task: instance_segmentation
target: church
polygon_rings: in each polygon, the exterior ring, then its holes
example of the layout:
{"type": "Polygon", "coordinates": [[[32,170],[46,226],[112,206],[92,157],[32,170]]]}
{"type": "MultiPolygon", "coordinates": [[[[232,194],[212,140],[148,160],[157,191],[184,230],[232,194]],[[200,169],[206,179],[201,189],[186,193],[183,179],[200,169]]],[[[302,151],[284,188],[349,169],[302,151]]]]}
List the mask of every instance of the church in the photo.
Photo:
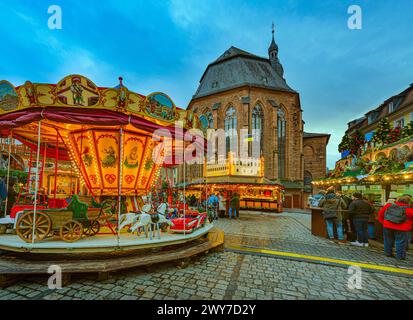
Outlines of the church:
{"type": "MultiPolygon", "coordinates": [[[[284,76],[284,70],[278,56],[279,50],[272,28],[272,40],[268,50],[268,57],[261,57],[235,47],[230,47],[217,59],[208,65],[201,78],[199,86],[188,106],[199,118],[205,128],[224,129],[227,147],[234,142],[233,132],[237,133],[241,137],[241,130],[248,132],[260,132],[259,144],[260,160],[239,158],[239,149],[226,157],[225,161],[207,165],[205,170],[201,167],[192,166],[185,175],[190,183],[196,183],[206,174],[207,183],[230,183],[276,184],[284,186],[283,208],[305,208],[307,198],[312,192],[311,181],[326,176],[326,149],[330,136],[329,134],[305,132],[299,93],[289,86],[284,76]],[[229,169],[234,164],[237,170],[229,169]]],[[[248,155],[251,156],[253,141],[249,140],[248,155]]],[[[242,138],[238,138],[235,143],[239,145],[242,138]]]]}

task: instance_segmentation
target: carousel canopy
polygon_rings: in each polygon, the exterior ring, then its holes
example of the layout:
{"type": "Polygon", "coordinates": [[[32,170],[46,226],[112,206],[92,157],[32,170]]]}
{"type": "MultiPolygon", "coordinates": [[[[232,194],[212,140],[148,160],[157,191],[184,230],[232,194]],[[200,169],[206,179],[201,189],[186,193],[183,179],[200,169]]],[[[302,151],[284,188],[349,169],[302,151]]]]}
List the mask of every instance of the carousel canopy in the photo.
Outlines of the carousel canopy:
{"type": "MultiPolygon", "coordinates": [[[[179,109],[166,94],[158,92],[145,96],[131,91],[124,87],[120,78],[120,85],[115,88],[98,87],[90,80],[80,75],[69,75],[56,84],[43,84],[26,81],[24,85],[16,87],[6,81],[0,81],[0,134],[4,137],[9,135],[27,145],[33,150],[37,150],[39,125],[41,132],[40,139],[41,153],[49,157],[54,157],[64,160],[70,159],[84,182],[91,191],[101,194],[117,194],[120,182],[123,194],[128,192],[132,193],[138,190],[148,190],[156,178],[165,157],[170,155],[160,152],[154,157],[154,149],[164,138],[165,131],[173,138],[183,140],[186,132],[191,129],[200,129],[199,119],[190,111],[179,109]]],[[[173,153],[182,152],[185,144],[173,144],[173,153]]],[[[193,134],[190,142],[199,143],[203,137],[193,134]]]]}

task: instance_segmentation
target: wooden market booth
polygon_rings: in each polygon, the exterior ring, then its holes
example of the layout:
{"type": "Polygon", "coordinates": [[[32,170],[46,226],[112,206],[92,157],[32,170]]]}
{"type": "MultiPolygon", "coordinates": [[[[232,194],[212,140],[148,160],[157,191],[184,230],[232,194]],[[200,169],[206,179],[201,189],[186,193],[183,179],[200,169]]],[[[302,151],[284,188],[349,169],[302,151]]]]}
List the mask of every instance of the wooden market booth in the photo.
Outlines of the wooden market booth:
{"type": "MultiPolygon", "coordinates": [[[[284,189],[282,185],[276,184],[243,183],[209,183],[207,186],[207,195],[214,193],[223,194],[226,199],[227,209],[227,213],[229,208],[229,196],[234,193],[238,193],[240,201],[239,209],[243,210],[266,211],[276,213],[281,213],[283,209],[282,204],[283,203],[284,189]]],[[[200,196],[203,189],[206,185],[194,184],[187,187],[186,194],[188,196],[192,194],[200,196]]]]}
{"type": "MultiPolygon", "coordinates": [[[[358,178],[352,177],[337,178],[321,180],[312,183],[320,189],[326,189],[333,186],[337,191],[341,191],[343,195],[350,197],[356,192],[360,192],[376,209],[376,217],[379,210],[391,199],[395,199],[399,196],[407,194],[413,196],[413,172],[410,167],[398,172],[390,173],[380,173],[362,176],[358,178]]],[[[318,208],[312,208],[312,234],[325,237],[327,236],[324,220],[322,216],[322,209],[318,208]]],[[[382,226],[376,219],[374,223],[376,239],[382,242],[382,226]]]]}

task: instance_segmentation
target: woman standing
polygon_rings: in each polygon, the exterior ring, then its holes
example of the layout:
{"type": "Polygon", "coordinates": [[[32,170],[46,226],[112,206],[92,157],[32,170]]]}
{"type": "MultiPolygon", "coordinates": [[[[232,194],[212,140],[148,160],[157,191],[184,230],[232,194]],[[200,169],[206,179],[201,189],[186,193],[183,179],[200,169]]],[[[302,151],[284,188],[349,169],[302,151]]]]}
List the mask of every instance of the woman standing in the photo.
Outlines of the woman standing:
{"type": "Polygon", "coordinates": [[[219,216],[221,217],[225,217],[226,211],[226,198],[224,196],[222,192],[221,192],[218,197],[219,201],[219,216]]]}

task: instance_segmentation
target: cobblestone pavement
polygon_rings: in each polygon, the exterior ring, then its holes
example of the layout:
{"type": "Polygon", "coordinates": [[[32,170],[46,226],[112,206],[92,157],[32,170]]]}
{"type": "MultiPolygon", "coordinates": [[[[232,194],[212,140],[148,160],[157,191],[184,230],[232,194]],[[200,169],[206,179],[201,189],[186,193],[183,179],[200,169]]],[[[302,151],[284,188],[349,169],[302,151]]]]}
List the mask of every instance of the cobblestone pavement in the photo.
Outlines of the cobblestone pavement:
{"type": "Polygon", "coordinates": [[[226,241],[227,245],[239,245],[249,247],[266,248],[279,251],[290,252],[329,258],[388,266],[413,269],[413,257],[408,255],[407,260],[403,262],[398,261],[392,258],[385,257],[382,251],[375,248],[361,248],[348,245],[338,245],[326,239],[313,236],[310,231],[311,227],[311,216],[307,214],[284,213],[280,215],[273,216],[252,214],[243,216],[240,220],[233,220],[223,219],[218,222],[218,227],[225,231],[226,241]]]}
{"type": "MultiPolygon", "coordinates": [[[[346,268],[249,254],[241,254],[227,251],[212,253],[195,258],[187,268],[181,270],[171,263],[154,266],[149,271],[140,269],[114,274],[109,280],[99,282],[91,277],[76,278],[67,286],[60,290],[53,291],[47,288],[46,278],[30,278],[0,291],[0,300],[17,299],[92,299],[96,300],[113,299],[212,299],[216,300],[231,299],[377,299],[413,299],[413,278],[394,274],[385,274],[374,272],[362,272],[362,289],[348,289],[349,276],[346,268]]],[[[303,214],[286,213],[273,218],[258,215],[244,216],[238,221],[220,220],[217,225],[225,230],[228,244],[239,243],[239,238],[247,245],[261,246],[297,252],[301,250],[324,256],[332,254],[345,259],[364,259],[382,264],[392,264],[375,251],[349,247],[342,248],[325,240],[311,236],[309,229],[309,217],[303,214]],[[258,233],[260,238],[254,238],[258,233]],[[375,257],[368,260],[371,255],[375,257]]],[[[411,267],[411,257],[405,264],[411,267]]]]}

